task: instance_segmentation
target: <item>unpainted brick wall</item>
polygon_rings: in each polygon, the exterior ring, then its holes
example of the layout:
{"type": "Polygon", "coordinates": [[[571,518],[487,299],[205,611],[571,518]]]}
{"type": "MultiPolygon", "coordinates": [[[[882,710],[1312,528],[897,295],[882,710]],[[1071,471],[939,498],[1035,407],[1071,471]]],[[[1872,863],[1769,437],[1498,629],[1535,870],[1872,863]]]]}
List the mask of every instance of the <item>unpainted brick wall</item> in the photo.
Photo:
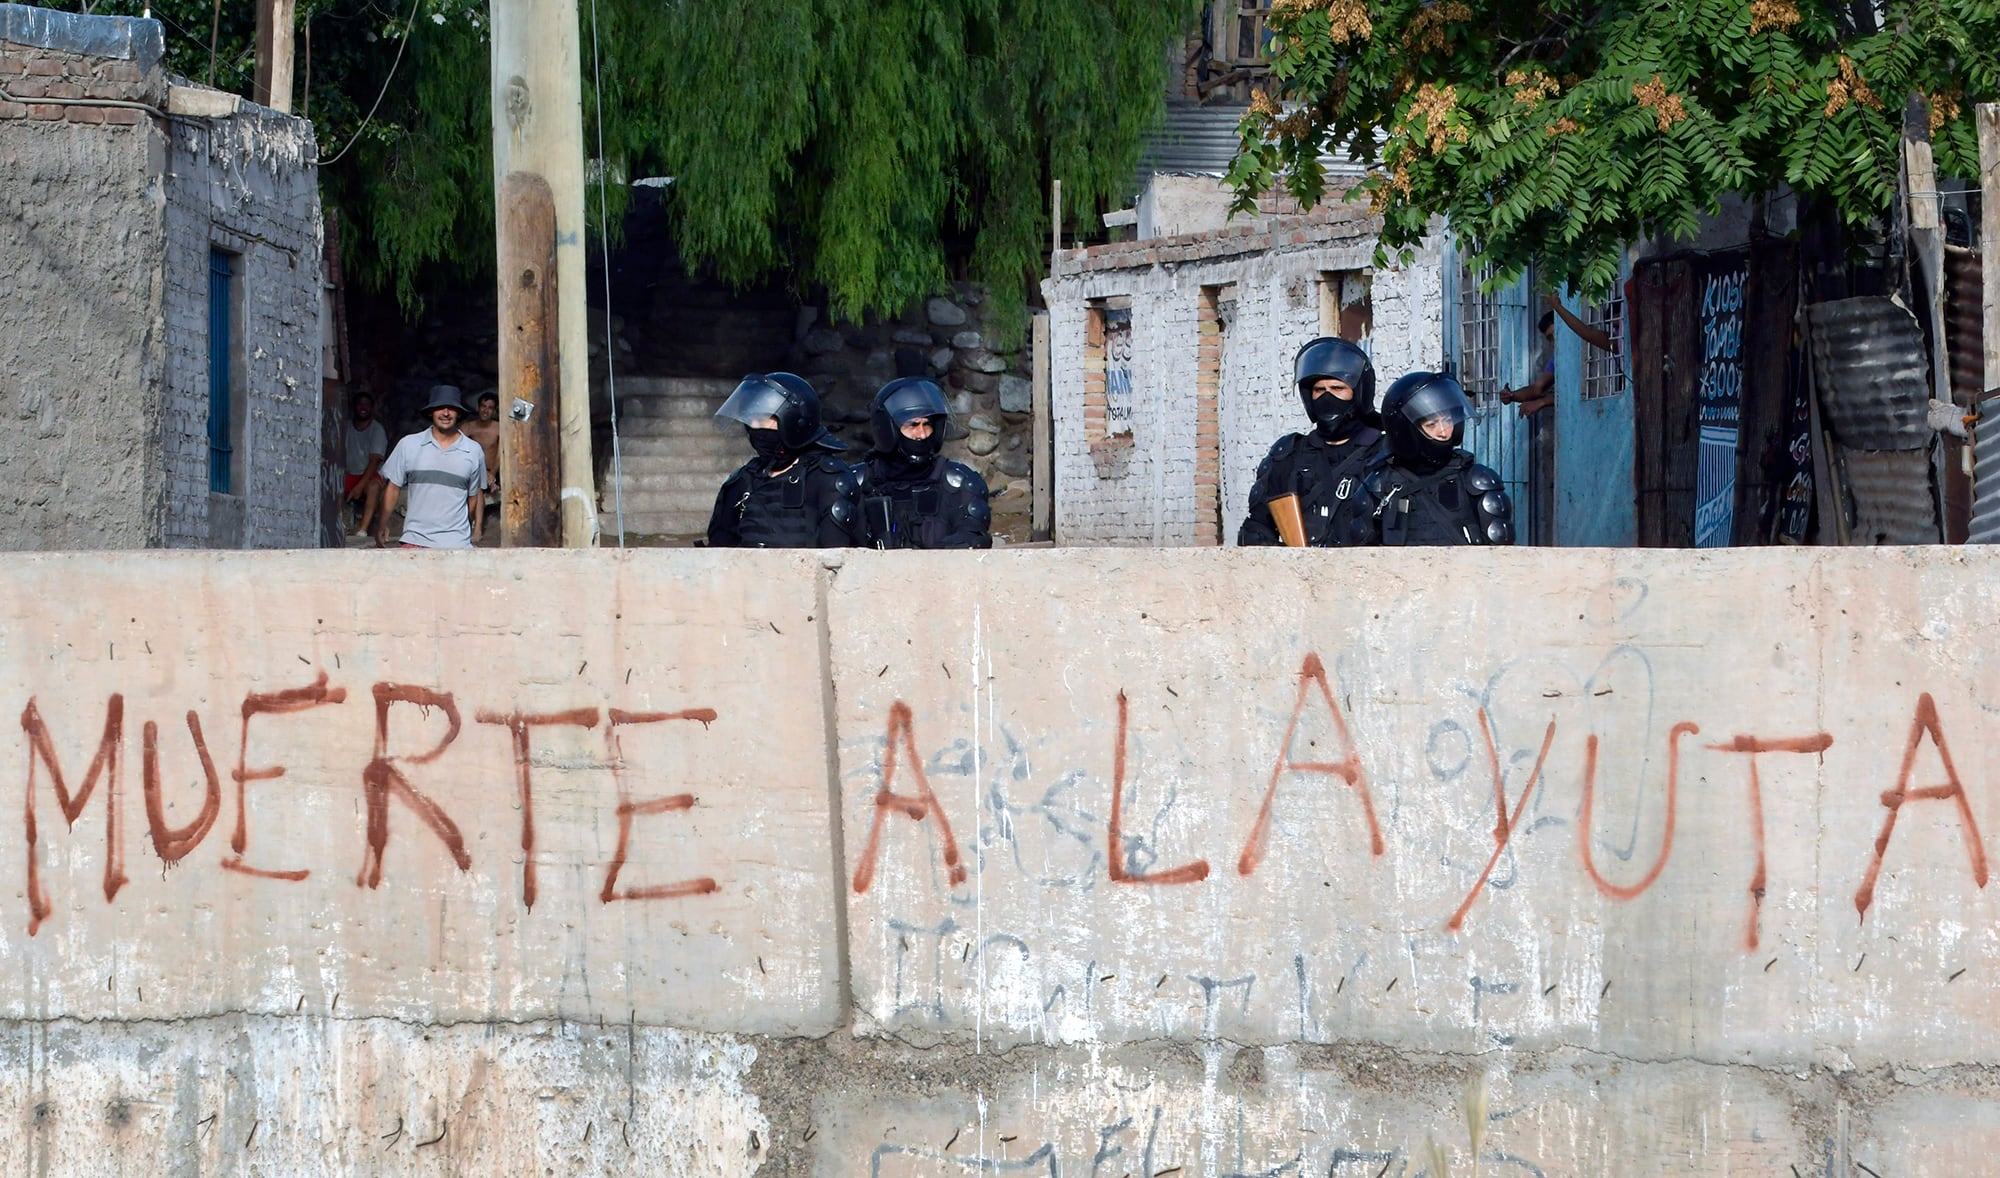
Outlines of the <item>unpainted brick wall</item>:
{"type": "MultiPolygon", "coordinates": [[[[1043,290],[1050,309],[1051,411],[1054,442],[1056,536],[1062,543],[1176,546],[1197,544],[1202,528],[1200,400],[1204,289],[1234,285],[1235,313],[1223,351],[1216,411],[1220,436],[1220,492],[1226,541],[1233,544],[1257,465],[1277,438],[1306,424],[1290,379],[1293,356],[1300,345],[1320,334],[1321,276],[1329,271],[1371,269],[1377,225],[1351,206],[1323,206],[1310,214],[1210,233],[1113,244],[1063,253],[1043,290]],[[1134,431],[1127,462],[1105,463],[1086,420],[1089,303],[1129,296],[1133,320],[1134,431]]],[[[1442,357],[1442,275],[1438,250],[1421,250],[1410,266],[1372,273],[1373,329],[1370,346],[1378,370],[1378,391],[1404,371],[1438,365],[1442,357]]]]}
{"type": "Polygon", "coordinates": [[[321,379],[321,221],[310,123],[247,104],[229,119],[176,120],[172,127],[166,215],[166,393],[163,455],[168,479],[165,542],[169,547],[312,547],[318,540],[321,379]],[[243,484],[232,488],[231,502],[209,492],[209,255],[212,247],[236,254],[243,312],[234,356],[244,375],[237,385],[247,397],[241,435],[243,484]]]}

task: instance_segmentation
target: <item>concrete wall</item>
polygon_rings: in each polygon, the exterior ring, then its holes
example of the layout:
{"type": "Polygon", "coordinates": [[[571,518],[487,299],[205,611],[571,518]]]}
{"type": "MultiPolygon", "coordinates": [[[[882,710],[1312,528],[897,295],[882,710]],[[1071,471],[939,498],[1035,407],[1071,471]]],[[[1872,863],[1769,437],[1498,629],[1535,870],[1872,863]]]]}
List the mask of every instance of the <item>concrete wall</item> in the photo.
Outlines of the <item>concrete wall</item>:
{"type": "Polygon", "coordinates": [[[165,139],[154,121],[137,110],[34,102],[38,98],[105,98],[158,104],[165,96],[159,25],[144,21],[151,35],[80,42],[72,34],[75,17],[0,4],[0,89],[23,101],[0,100],[0,254],[8,280],[0,339],[0,549],[122,548],[158,544],[165,487],[160,459],[162,332],[165,139]]]}
{"type": "MultiPolygon", "coordinates": [[[[0,486],[0,548],[75,549],[174,546],[304,546],[318,543],[321,219],[310,123],[228,100],[217,117],[188,115],[169,99],[159,23],[0,4],[0,88],[20,101],[0,100],[0,252],[9,272],[8,310],[0,325],[0,486]],[[241,313],[235,326],[241,372],[240,483],[229,496],[210,497],[208,472],[208,251],[212,244],[240,255],[241,313]]],[[[200,90],[207,110],[228,96],[200,90]]]]}
{"type": "Polygon", "coordinates": [[[2000,663],[1988,599],[2000,562],[1972,549],[1717,553],[1500,552],[1217,552],[383,554],[31,556],[9,563],[0,600],[0,688],[22,719],[0,743],[24,821],[1,847],[0,1154],[54,1174],[636,1171],[676,1174],[1382,1174],[1434,1135],[1469,1169],[1461,1095],[1471,1076],[1488,1076],[1487,1174],[1980,1173],[2000,1124],[2000,956],[1988,845],[2000,822],[2000,663]]]}
{"type": "Polygon", "coordinates": [[[163,453],[167,470],[166,543],[174,547],[309,547],[318,544],[322,340],[321,223],[312,123],[245,103],[230,117],[173,121],[166,215],[166,396],[163,453]],[[208,425],[208,268],[211,247],[235,254],[241,293],[241,317],[235,351],[245,403],[239,433],[241,480],[228,496],[210,493],[208,425]]]}
{"type": "MultiPolygon", "coordinates": [[[[1257,466],[1277,438],[1307,425],[1290,376],[1297,347],[1322,333],[1322,273],[1371,269],[1377,227],[1356,208],[1330,204],[1305,217],[1271,217],[1217,233],[1121,243],[1065,253],[1043,288],[1050,312],[1055,521],[1058,538],[1065,543],[1176,546],[1193,544],[1198,527],[1196,478],[1219,478],[1225,535],[1234,542],[1257,466]],[[1109,465],[1094,459],[1084,393],[1087,318],[1091,300],[1128,297],[1132,307],[1134,416],[1131,451],[1109,465]],[[1224,351],[1218,401],[1219,471],[1199,468],[1196,401],[1202,289],[1234,284],[1236,313],[1224,351]]],[[[1441,362],[1442,280],[1438,253],[1431,248],[1409,266],[1372,273],[1373,334],[1368,342],[1383,390],[1401,372],[1441,362]]]]}

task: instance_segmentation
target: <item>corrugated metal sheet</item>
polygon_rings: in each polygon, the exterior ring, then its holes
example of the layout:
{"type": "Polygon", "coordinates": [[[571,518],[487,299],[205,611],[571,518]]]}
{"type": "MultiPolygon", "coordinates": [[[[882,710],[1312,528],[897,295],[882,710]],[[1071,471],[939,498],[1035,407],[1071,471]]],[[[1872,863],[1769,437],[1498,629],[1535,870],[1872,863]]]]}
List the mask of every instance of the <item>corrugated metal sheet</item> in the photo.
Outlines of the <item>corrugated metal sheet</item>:
{"type": "Polygon", "coordinates": [[[1958,404],[1968,406],[1977,404],[1984,392],[1983,351],[1983,292],[1980,256],[1976,250],[1947,246],[1946,251],[1946,327],[1953,398],[1958,404]]]}
{"type": "Polygon", "coordinates": [[[2000,543],[2000,398],[1991,398],[1984,402],[1982,419],[1975,427],[1974,474],[1974,502],[1967,543],[2000,543]]]}
{"type": "Polygon", "coordinates": [[[1933,437],[1926,424],[1928,362],[1921,329],[1911,312],[1886,297],[1863,297],[1819,303],[1808,308],[1812,329],[1815,376],[1826,419],[1836,441],[1856,449],[1881,451],[1922,449],[1933,437]]]}
{"type": "Polygon", "coordinates": [[[1870,451],[1840,446],[1837,452],[1852,503],[1851,544],[1863,546],[1877,545],[1936,544],[1939,540],[1931,483],[1931,464],[1928,450],[1870,451]]]}
{"type": "MultiPolygon", "coordinates": [[[[1226,174],[1241,142],[1237,128],[1248,109],[1247,105],[1222,104],[1211,105],[1169,100],[1164,124],[1144,147],[1138,172],[1142,187],[1144,176],[1153,173],[1221,175],[1226,174]]],[[[1351,183],[1365,174],[1362,166],[1351,161],[1322,155],[1321,162],[1332,176],[1339,176],[1351,183]]]]}

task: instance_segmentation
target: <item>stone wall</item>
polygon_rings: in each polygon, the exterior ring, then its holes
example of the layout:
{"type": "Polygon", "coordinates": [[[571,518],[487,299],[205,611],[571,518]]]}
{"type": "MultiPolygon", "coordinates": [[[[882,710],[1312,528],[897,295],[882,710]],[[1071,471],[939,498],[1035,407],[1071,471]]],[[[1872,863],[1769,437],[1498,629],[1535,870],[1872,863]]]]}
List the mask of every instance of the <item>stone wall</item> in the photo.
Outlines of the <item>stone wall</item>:
{"type": "Polygon", "coordinates": [[[127,548],[161,543],[165,480],[160,459],[163,277],[157,263],[165,248],[163,205],[165,142],[159,123],[138,109],[69,103],[92,98],[159,105],[166,94],[159,26],[146,22],[140,36],[79,38],[76,17],[0,3],[0,89],[18,101],[0,98],[0,252],[7,275],[6,309],[0,323],[0,549],[127,548]]]}
{"type": "Polygon", "coordinates": [[[1377,225],[1354,206],[1326,205],[1306,215],[1269,216],[1226,230],[1097,246],[1063,253],[1043,290],[1050,312],[1055,534],[1062,544],[1191,545],[1219,532],[1233,544],[1256,468],[1276,438],[1306,423],[1290,378],[1294,353],[1305,341],[1328,332],[1328,273],[1367,274],[1373,325],[1365,343],[1376,360],[1379,390],[1405,370],[1438,365],[1442,357],[1442,281],[1438,251],[1426,248],[1408,267],[1373,270],[1377,225]],[[1092,306],[1110,300],[1128,300],[1132,325],[1132,426],[1129,440],[1109,437],[1087,402],[1092,306]],[[1219,453],[1203,455],[1196,391],[1203,383],[1203,302],[1221,296],[1233,302],[1233,315],[1219,354],[1219,453]],[[1222,518],[1202,517],[1198,487],[1218,480],[1222,518]]]}
{"type": "Polygon", "coordinates": [[[794,357],[799,371],[822,393],[829,417],[858,453],[869,449],[868,408],[879,386],[900,375],[930,376],[943,386],[958,424],[966,430],[966,437],[946,445],[945,454],[978,470],[993,492],[994,534],[1027,540],[1031,502],[1031,355],[1026,329],[1017,329],[1014,339],[995,328],[983,290],[959,283],[949,297],[935,296],[911,307],[897,320],[848,324],[832,321],[815,307],[802,310],[794,357]]]}
{"type": "Polygon", "coordinates": [[[182,554],[26,556],[9,564],[0,601],[0,688],[22,720],[0,743],[20,805],[0,925],[2,1155],[36,1172],[887,1174],[1371,1174],[1422,1171],[1426,1137],[1471,1169],[1462,1094],[1483,1082],[1486,1174],[1977,1174],[1999,1121],[2000,946],[1988,844],[2000,822],[2000,752],[1988,737],[2000,692],[1989,598],[2000,560],[1975,550],[1518,551],[1359,552],[1332,563],[1294,552],[182,554]],[[891,609],[924,584],[922,622],[891,609]]]}

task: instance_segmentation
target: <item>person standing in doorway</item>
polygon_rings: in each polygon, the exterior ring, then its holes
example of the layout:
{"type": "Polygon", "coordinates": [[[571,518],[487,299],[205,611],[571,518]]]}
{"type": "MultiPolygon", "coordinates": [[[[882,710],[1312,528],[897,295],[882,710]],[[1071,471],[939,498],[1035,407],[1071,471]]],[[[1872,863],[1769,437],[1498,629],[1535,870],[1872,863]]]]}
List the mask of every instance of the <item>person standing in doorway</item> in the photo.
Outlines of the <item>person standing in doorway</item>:
{"type": "Polygon", "coordinates": [[[364,391],[356,391],[350,399],[350,423],[344,434],[343,502],[360,504],[361,514],[352,535],[369,535],[381,501],[383,483],[379,470],[388,452],[385,428],[373,417],[374,403],[372,395],[364,391]]]}
{"type": "Polygon", "coordinates": [[[484,456],[487,472],[486,483],[482,490],[481,507],[475,510],[482,513],[498,507],[500,426],[498,420],[498,397],[496,391],[488,390],[477,396],[475,417],[463,425],[463,432],[480,446],[484,456]]]}
{"type": "Polygon", "coordinates": [[[459,389],[450,385],[434,385],[422,413],[430,420],[429,428],[401,439],[381,469],[386,486],[377,533],[378,545],[385,540],[389,522],[406,486],[410,489],[401,541],[404,548],[469,548],[482,537],[480,498],[488,477],[483,449],[459,429],[465,413],[459,389]]]}

